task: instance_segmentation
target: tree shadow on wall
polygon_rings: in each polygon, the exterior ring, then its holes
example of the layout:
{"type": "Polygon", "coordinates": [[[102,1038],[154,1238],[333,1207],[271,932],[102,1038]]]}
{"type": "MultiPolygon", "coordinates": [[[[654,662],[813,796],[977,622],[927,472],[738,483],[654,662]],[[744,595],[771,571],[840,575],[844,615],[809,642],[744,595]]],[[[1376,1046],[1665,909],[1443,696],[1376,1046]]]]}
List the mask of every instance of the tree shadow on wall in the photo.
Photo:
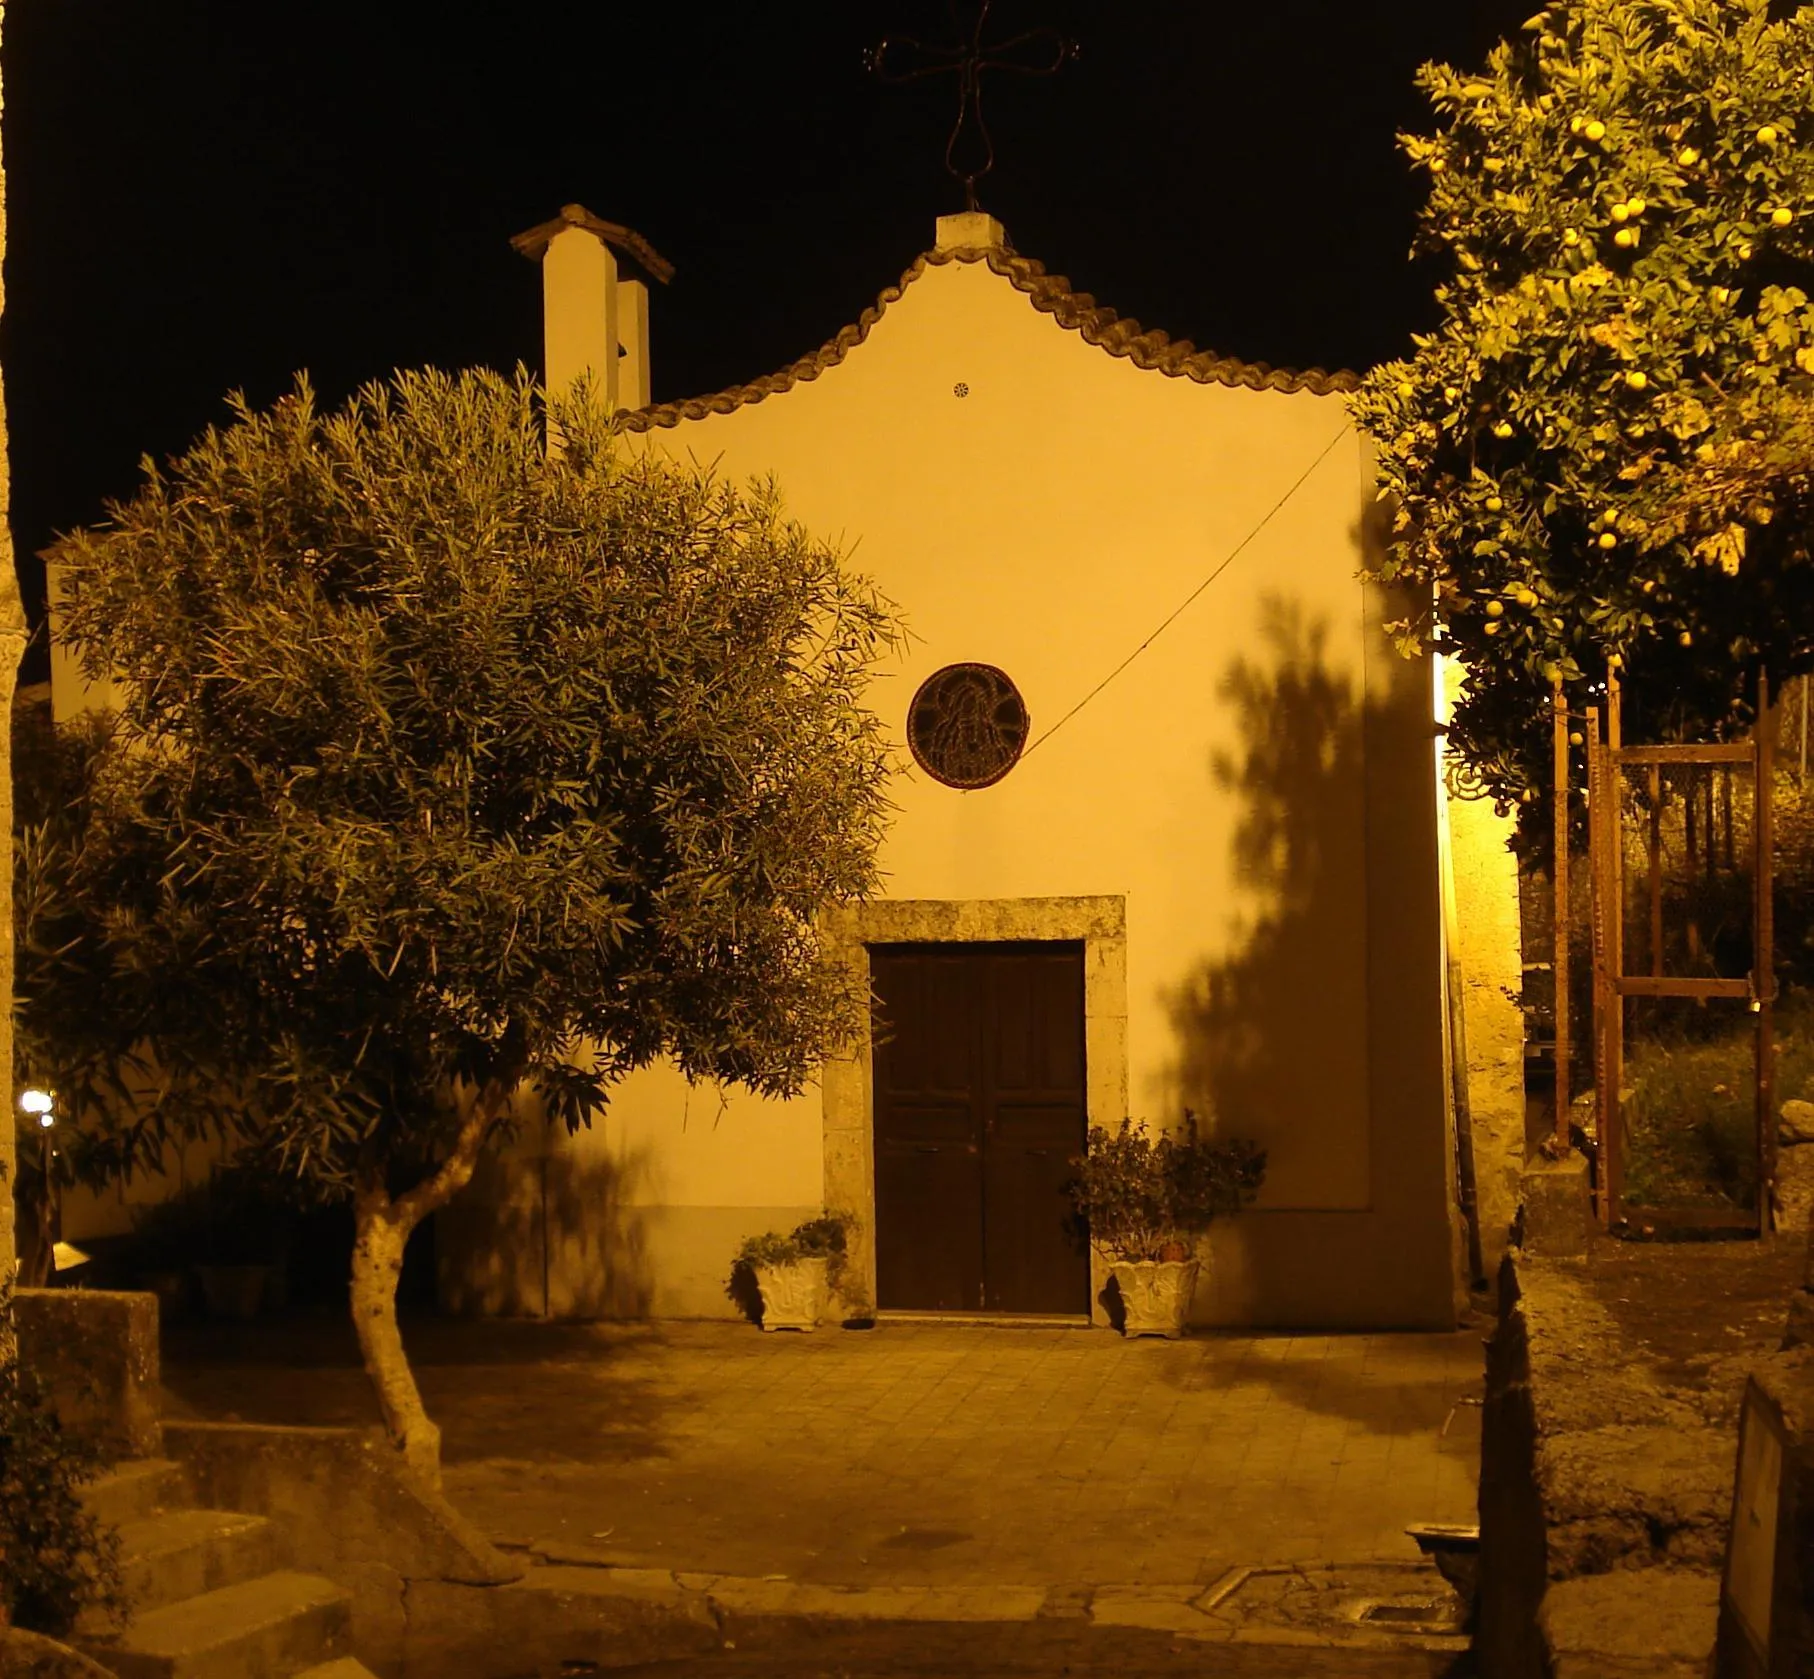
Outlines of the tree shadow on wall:
{"type": "Polygon", "coordinates": [[[441,1262],[441,1299],[450,1312],[574,1319],[647,1319],[654,1296],[644,1216],[634,1194],[647,1172],[646,1152],[619,1157],[590,1149],[559,1149],[551,1136],[535,1152],[513,1150],[487,1160],[466,1193],[444,1212],[458,1220],[458,1236],[441,1262]]]}
{"type": "Polygon", "coordinates": [[[1239,800],[1243,811],[1232,840],[1233,875],[1252,907],[1231,954],[1206,961],[1164,999],[1177,1042],[1175,1085],[1185,1103],[1214,1113],[1224,1134],[1257,1134],[1262,1142],[1277,1143],[1264,1134],[1275,1115],[1313,1114],[1328,1095],[1330,1031],[1364,1034],[1364,1023],[1319,1016],[1319,1003],[1329,998],[1333,953],[1354,948],[1352,930],[1365,918],[1363,707],[1350,674],[1329,666],[1327,622],[1276,596],[1261,601],[1260,654],[1238,659],[1217,684],[1218,696],[1234,715],[1237,749],[1213,754],[1209,773],[1221,794],[1239,800]]]}

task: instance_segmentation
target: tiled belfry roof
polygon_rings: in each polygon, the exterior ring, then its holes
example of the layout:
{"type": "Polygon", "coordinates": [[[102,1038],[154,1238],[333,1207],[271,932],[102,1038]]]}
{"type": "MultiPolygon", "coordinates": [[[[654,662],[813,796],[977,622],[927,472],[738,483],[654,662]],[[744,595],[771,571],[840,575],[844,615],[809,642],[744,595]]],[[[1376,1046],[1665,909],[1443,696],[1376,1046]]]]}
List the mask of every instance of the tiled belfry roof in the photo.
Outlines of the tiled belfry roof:
{"type": "Polygon", "coordinates": [[[890,304],[931,267],[953,263],[983,263],[1030,297],[1035,307],[1112,355],[1130,359],[1136,366],[1203,383],[1285,392],[1306,390],[1319,395],[1356,390],[1360,377],[1349,371],[1326,372],[1315,368],[1299,372],[1217,355],[1121,316],[1086,293],[1074,292],[1064,276],[1049,275],[1038,261],[999,247],[976,247],[928,250],[853,324],[815,351],[771,375],[706,396],[653,405],[618,417],[626,430],[641,431],[729,412],[817,377],[862,342],[890,304]]]}
{"type": "Polygon", "coordinates": [[[578,227],[592,233],[604,243],[629,255],[653,278],[665,284],[672,279],[674,268],[635,230],[597,218],[581,204],[564,205],[559,216],[513,237],[510,242],[519,253],[532,260],[540,261],[550,241],[570,227],[578,227]]]}

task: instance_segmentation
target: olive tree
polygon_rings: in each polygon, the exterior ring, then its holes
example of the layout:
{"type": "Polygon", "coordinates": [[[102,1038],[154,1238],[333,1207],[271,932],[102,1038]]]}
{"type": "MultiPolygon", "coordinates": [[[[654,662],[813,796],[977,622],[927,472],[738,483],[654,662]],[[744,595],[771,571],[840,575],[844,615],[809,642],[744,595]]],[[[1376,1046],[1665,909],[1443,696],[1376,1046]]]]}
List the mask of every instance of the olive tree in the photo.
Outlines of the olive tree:
{"type": "Polygon", "coordinates": [[[1418,76],[1439,117],[1438,132],[1401,142],[1429,183],[1417,244],[1442,265],[1438,324],[1405,359],[1374,368],[1353,400],[1356,416],[1377,443],[1381,489],[1396,505],[1382,577],[1411,584],[1417,610],[1396,627],[1406,652],[1432,647],[1460,655],[1471,672],[1449,739],[1503,809],[1522,807],[1522,842],[1536,843],[1548,772],[1550,686],[1560,678],[1576,708],[1617,669],[1643,729],[1657,738],[1720,734],[1750,723],[1759,667],[1779,680],[1814,665],[1814,576],[1806,519],[1787,516],[1804,493],[1759,458],[1788,459],[1814,377],[1814,7],[1782,13],[1764,0],[1566,0],[1537,15],[1477,73],[1430,64],[1418,76]]]}
{"type": "Polygon", "coordinates": [[[399,1339],[394,1293],[409,1232],[465,1185],[526,1089],[569,1128],[588,1123],[623,1074],[666,1056],[688,1074],[788,1095],[864,1020],[865,999],[823,959],[814,926],[820,908],[870,891],[886,813],[887,748],[862,691],[899,632],[888,604],[829,547],[784,518],[772,485],[740,490],[706,472],[614,451],[611,423],[584,394],[548,409],[527,376],[401,374],[324,416],[305,385],[264,413],[236,398],[231,423],[210,432],[98,525],[59,541],[66,641],[120,696],[107,741],[83,760],[82,796],[38,838],[26,890],[22,1012],[34,1053],[92,1093],[106,1067],[137,1104],[97,1098],[79,1118],[124,1160],[186,1124],[211,1123],[298,1182],[350,1195],[355,1215],[351,1311],[390,1438],[419,1471],[437,1476],[439,1433],[425,1414],[399,1339]],[[149,1072],[117,1079],[129,1050],[149,1072]]]}

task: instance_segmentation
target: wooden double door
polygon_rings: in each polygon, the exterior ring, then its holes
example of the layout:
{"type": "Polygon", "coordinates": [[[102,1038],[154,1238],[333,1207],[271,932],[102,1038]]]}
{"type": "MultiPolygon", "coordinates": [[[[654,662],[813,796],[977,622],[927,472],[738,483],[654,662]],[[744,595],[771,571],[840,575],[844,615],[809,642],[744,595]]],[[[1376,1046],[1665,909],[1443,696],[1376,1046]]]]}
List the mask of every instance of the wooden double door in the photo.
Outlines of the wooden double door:
{"type": "Polygon", "coordinates": [[[887,1310],[1081,1315],[1089,1311],[1088,1245],[1074,1227],[1065,1186],[1086,1143],[1083,948],[1080,943],[872,946],[872,976],[877,1002],[874,1087],[878,1307],[887,1310]]]}

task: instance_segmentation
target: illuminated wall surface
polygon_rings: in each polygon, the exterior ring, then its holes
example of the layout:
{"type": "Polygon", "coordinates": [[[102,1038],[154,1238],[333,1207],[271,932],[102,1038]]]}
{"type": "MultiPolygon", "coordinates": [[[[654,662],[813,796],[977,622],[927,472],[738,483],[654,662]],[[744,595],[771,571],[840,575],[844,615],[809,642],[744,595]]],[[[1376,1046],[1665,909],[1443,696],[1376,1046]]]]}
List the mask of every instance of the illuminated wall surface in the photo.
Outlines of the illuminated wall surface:
{"type": "MultiPolygon", "coordinates": [[[[775,473],[792,517],[853,547],[853,561],[902,607],[915,641],[872,692],[893,739],[904,743],[906,705],[923,678],[952,662],[983,661],[1009,673],[1028,705],[1034,741],[1159,627],[1319,458],[1322,462],[1227,572],[1116,679],[993,788],[959,793],[928,778],[903,750],[881,889],[888,900],[983,902],[1109,896],[1125,903],[1125,1069],[1091,1069],[1091,1121],[1114,1124],[1120,1107],[1163,1124],[1191,1105],[1268,1147],[1272,1169],[1259,1207],[1218,1230],[1195,1314],[1205,1323],[1435,1325],[1452,1321],[1430,672],[1396,657],[1377,627],[1388,611],[1355,578],[1376,514],[1369,458],[1336,393],[1237,388],[1146,368],[1088,341],[986,260],[987,220],[948,218],[936,251],[841,356],[817,358],[811,377],[703,417],[645,426],[631,441],[744,478],[775,473]]],[[[443,1285],[450,1306],[518,1312],[548,1310],[731,1314],[722,1286],[739,1239],[815,1212],[826,1195],[828,1163],[822,1090],[783,1104],[686,1084],[654,1070],[619,1087],[605,1122],[573,1139],[557,1134],[496,1165],[442,1221],[443,1285]]],[[[561,366],[587,360],[563,344],[561,366]]]]}
{"type": "MultiPolygon", "coordinates": [[[[1395,655],[1379,626],[1394,610],[1355,576],[1379,520],[1367,450],[1327,380],[1284,378],[1196,358],[1208,380],[1168,373],[1088,340],[1104,323],[1005,258],[987,218],[946,218],[936,249],[842,347],[768,390],[639,414],[628,445],[705,461],[738,478],[775,474],[790,514],[819,536],[838,538],[903,611],[914,641],[871,693],[896,743],[916,686],[943,665],[980,660],[1008,672],[1029,708],[1034,749],[996,786],[963,793],[931,781],[902,748],[881,895],[892,904],[964,905],[968,926],[1024,925],[1031,899],[1110,901],[1126,938],[1091,950],[1089,1119],[1112,1126],[1124,1112],[1166,1125],[1188,1105],[1268,1148],[1271,1168],[1259,1205],[1215,1230],[1193,1314],[1199,1323],[1433,1328],[1454,1322],[1452,1156],[1447,1127],[1431,671],[1395,655]],[[1284,501],[1216,581],[1048,741],[1039,738],[1145,641],[1284,501]]],[[[606,1119],[574,1138],[535,1126],[436,1221],[443,1300],[452,1309],[512,1313],[732,1316],[723,1286],[740,1239],[869,1193],[835,1127],[865,1110],[867,1067],[858,1064],[785,1103],[688,1085],[670,1069],[653,1069],[619,1086],[606,1119]]],[[[587,318],[636,338],[619,394],[626,407],[648,387],[641,287],[609,299],[617,265],[565,247],[593,236],[575,227],[548,246],[551,379],[604,357],[584,343],[587,318]]],[[[125,1213],[80,1199],[65,1208],[66,1234],[125,1213]]],[[[58,663],[58,714],[80,703],[58,663]]],[[[1456,857],[1483,840],[1455,833],[1456,857]]]]}

